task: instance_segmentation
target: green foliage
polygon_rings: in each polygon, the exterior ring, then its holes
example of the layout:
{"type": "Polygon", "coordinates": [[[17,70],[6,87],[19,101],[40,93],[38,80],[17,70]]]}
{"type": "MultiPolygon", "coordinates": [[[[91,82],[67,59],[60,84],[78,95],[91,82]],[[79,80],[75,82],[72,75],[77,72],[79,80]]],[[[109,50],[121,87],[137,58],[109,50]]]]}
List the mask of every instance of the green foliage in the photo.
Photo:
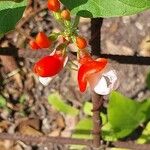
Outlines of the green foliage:
{"type": "Polygon", "coordinates": [[[64,102],[59,94],[57,92],[52,94],[51,94],[48,96],[48,100],[49,104],[50,104],[57,110],[66,114],[71,115],[73,116],[78,115],[79,111],[79,110],[73,107],[72,107],[64,102]]]}
{"type": "MultiPolygon", "coordinates": [[[[102,120],[102,136],[104,140],[109,141],[116,141],[121,138],[123,138],[127,136],[131,133],[140,125],[146,121],[150,118],[149,113],[150,115],[150,100],[147,99],[142,102],[138,102],[128,98],[122,95],[118,92],[112,92],[109,97],[109,101],[108,105],[107,114],[101,113],[103,112],[100,113],[102,120]]],[[[88,102],[84,102],[86,103],[83,106],[83,111],[86,115],[90,116],[89,117],[82,119],[76,126],[75,131],[72,136],[72,137],[77,138],[87,139],[91,138],[92,122],[92,117],[91,119],[92,113],[92,103],[88,102]]],[[[63,101],[58,93],[53,93],[55,94],[51,94],[48,98],[48,102],[55,108],[59,111],[74,116],[78,114],[79,110],[70,106],[63,101]]],[[[143,133],[137,142],[140,143],[146,143],[150,141],[149,134],[150,136],[150,124],[148,124],[143,132],[143,133]]],[[[83,148],[83,146],[79,145],[73,145],[72,144],[71,149],[79,149],[79,150],[83,148]]]]}
{"type": "Polygon", "coordinates": [[[84,102],[86,103],[83,105],[83,112],[87,115],[92,116],[93,115],[92,110],[92,103],[88,102],[84,102]]]}
{"type": "Polygon", "coordinates": [[[150,122],[148,122],[148,123],[142,133],[142,134],[137,141],[138,144],[142,144],[149,143],[150,141],[150,122]]]}
{"type": "Polygon", "coordinates": [[[11,30],[13,30],[16,24],[21,18],[25,9],[25,8],[27,4],[27,0],[23,0],[22,2],[18,3],[11,1],[0,1],[0,34],[1,36],[11,30]]]}
{"type": "Polygon", "coordinates": [[[0,95],[0,108],[6,107],[7,101],[6,103],[6,99],[4,97],[0,95]]]}
{"type": "Polygon", "coordinates": [[[61,1],[67,8],[71,10],[73,14],[76,14],[80,16],[87,17],[95,18],[98,17],[107,17],[122,16],[135,14],[143,11],[150,8],[150,1],[148,0],[61,0],[61,1]]]}
{"type": "Polygon", "coordinates": [[[102,127],[101,131],[102,129],[102,138],[106,141],[117,141],[118,138],[117,137],[110,123],[108,122],[103,126],[102,127]]]}
{"type": "Polygon", "coordinates": [[[145,100],[142,102],[140,102],[134,101],[124,96],[117,92],[112,92],[109,99],[108,112],[108,121],[111,125],[117,137],[117,138],[121,138],[127,136],[141,124],[150,118],[149,113],[150,115],[150,100],[145,100]]]}
{"type": "MultiPolygon", "coordinates": [[[[81,120],[81,122],[80,120],[76,126],[75,131],[72,136],[73,138],[88,139],[92,139],[92,135],[91,131],[93,126],[92,123],[92,119],[90,118],[85,118],[81,120]]],[[[86,146],[76,145],[72,145],[70,148],[70,150],[72,149],[73,150],[73,149],[76,150],[80,150],[81,148],[81,150],[86,146]]]]}
{"type": "Polygon", "coordinates": [[[1,1],[12,1],[18,3],[24,0],[0,0],[1,1]]]}

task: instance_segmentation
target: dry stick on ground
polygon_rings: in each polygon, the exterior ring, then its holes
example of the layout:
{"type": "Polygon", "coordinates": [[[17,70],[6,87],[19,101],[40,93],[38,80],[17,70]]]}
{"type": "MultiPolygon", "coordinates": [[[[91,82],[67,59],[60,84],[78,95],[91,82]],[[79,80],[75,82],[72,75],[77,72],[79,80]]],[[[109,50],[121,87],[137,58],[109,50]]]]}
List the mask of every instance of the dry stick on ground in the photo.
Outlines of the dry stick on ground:
{"type": "Polygon", "coordinates": [[[33,145],[38,144],[56,143],[57,144],[68,144],[83,145],[92,146],[92,140],[82,139],[71,138],[59,137],[42,136],[34,136],[28,135],[14,134],[4,133],[0,133],[0,139],[4,140],[8,139],[6,140],[19,140],[33,144],[33,145]]]}
{"type": "MultiPolygon", "coordinates": [[[[93,146],[96,148],[98,148],[102,145],[100,144],[101,138],[101,121],[100,117],[99,113],[100,115],[100,110],[103,104],[103,98],[102,96],[97,94],[94,92],[92,92],[92,96],[93,110],[93,146]]],[[[103,19],[101,18],[99,19],[92,19],[91,22],[91,37],[92,39],[90,45],[91,43],[92,51],[92,55],[97,55],[95,56],[99,55],[100,51],[100,42],[101,28],[103,19]],[[96,37],[95,35],[96,32],[96,37]]]]}

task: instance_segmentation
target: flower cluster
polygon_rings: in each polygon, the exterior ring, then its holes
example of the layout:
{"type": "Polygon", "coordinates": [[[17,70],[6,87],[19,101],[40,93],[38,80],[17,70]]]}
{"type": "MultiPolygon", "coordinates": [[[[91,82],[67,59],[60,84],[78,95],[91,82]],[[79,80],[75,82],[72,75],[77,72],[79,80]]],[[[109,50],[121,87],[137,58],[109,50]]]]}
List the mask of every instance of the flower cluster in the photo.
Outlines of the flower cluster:
{"type": "Polygon", "coordinates": [[[108,94],[116,87],[117,79],[116,71],[110,67],[110,66],[107,59],[103,58],[93,59],[89,52],[87,48],[88,46],[87,40],[83,37],[77,34],[77,25],[78,18],[71,18],[69,10],[61,10],[61,3],[57,0],[48,0],[48,5],[47,3],[48,8],[53,14],[55,19],[64,27],[63,32],[57,33],[53,33],[48,36],[44,33],[42,32],[38,33],[34,40],[30,41],[29,44],[31,48],[31,49],[36,50],[47,49],[51,49],[53,43],[58,39],[58,42],[60,37],[63,39],[49,55],[42,58],[37,62],[35,64],[33,68],[34,73],[39,76],[39,80],[43,85],[47,85],[51,80],[53,78],[59,74],[60,72],[65,66],[68,60],[68,45],[74,43],[77,49],[77,53],[78,67],[77,66],[78,74],[78,82],[79,88],[81,92],[85,92],[88,84],[89,86],[90,84],[91,90],[92,90],[99,94],[103,95],[107,95],[108,94]]]}

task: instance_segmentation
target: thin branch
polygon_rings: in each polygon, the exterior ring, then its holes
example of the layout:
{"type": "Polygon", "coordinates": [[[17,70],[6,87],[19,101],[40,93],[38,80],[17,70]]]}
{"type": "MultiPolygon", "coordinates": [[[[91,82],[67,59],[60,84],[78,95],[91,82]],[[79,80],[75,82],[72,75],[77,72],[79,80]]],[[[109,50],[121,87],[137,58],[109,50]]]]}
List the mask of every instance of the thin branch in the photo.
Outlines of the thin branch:
{"type": "Polygon", "coordinates": [[[125,148],[135,150],[149,150],[150,148],[150,144],[137,144],[134,142],[133,141],[123,142],[117,141],[119,142],[113,142],[112,144],[113,146],[121,148],[125,148]]]}
{"type": "Polygon", "coordinates": [[[31,13],[30,14],[30,15],[21,19],[17,25],[17,28],[20,28],[21,27],[33,17],[38,13],[46,9],[47,9],[47,5],[44,5],[42,6],[38,9],[35,11],[31,13]]]}
{"type": "Polygon", "coordinates": [[[73,138],[58,137],[42,136],[31,136],[27,135],[15,134],[4,133],[0,133],[0,139],[4,140],[8,139],[6,140],[20,140],[26,142],[28,142],[32,144],[32,143],[41,144],[53,143],[66,144],[70,144],[83,145],[92,146],[92,140],[77,139],[73,138]]]}
{"type": "Polygon", "coordinates": [[[101,135],[100,137],[101,133],[101,129],[102,123],[99,113],[100,115],[100,111],[103,104],[103,97],[100,95],[99,95],[94,92],[92,92],[92,96],[93,110],[92,109],[93,113],[93,117],[92,115],[93,121],[93,144],[95,148],[99,148],[101,145],[100,140],[101,142],[101,135]]]}

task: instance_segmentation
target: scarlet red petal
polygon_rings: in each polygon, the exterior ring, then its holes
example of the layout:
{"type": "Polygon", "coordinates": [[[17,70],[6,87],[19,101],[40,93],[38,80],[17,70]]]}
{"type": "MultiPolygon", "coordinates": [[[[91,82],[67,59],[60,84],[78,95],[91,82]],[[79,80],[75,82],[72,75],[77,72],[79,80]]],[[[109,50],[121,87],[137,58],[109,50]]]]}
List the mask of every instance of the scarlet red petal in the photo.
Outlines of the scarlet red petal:
{"type": "Polygon", "coordinates": [[[91,61],[85,64],[81,65],[81,66],[78,71],[78,81],[79,87],[81,92],[84,92],[86,90],[87,82],[87,78],[91,75],[95,73],[100,72],[102,70],[103,70],[107,63],[107,59],[105,59],[101,58],[103,59],[98,59],[98,61],[91,61]]]}
{"type": "Polygon", "coordinates": [[[50,77],[55,75],[59,73],[63,67],[63,62],[64,60],[59,58],[61,57],[57,55],[52,55],[54,56],[47,56],[38,61],[34,66],[34,68],[33,68],[35,73],[40,76],[43,77],[50,77]]]}

